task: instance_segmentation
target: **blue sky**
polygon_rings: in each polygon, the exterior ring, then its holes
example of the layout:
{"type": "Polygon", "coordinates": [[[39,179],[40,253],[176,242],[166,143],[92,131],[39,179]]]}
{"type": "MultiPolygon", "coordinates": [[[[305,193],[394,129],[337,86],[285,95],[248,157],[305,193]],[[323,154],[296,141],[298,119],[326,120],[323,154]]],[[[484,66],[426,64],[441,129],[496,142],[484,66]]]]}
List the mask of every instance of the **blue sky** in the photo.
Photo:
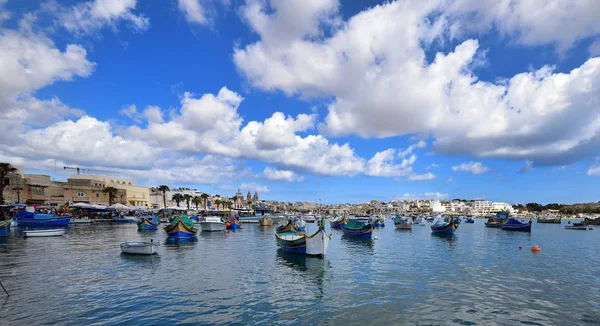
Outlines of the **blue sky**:
{"type": "MultiPolygon", "coordinates": [[[[231,194],[237,189],[256,191],[265,199],[352,202],[414,198],[483,198],[514,203],[586,202],[599,200],[600,91],[600,24],[595,21],[600,8],[595,2],[577,1],[570,8],[560,8],[556,1],[542,1],[544,17],[527,17],[527,1],[501,11],[494,1],[402,1],[389,3],[324,0],[305,1],[111,1],[105,0],[52,2],[10,1],[0,4],[2,35],[0,57],[9,58],[0,69],[0,113],[8,136],[0,137],[0,159],[25,166],[27,172],[54,174],[54,165],[83,166],[133,178],[140,184],[194,187],[210,193],[231,194]],[[547,22],[563,23],[562,28],[554,29],[547,22]]],[[[59,169],[55,177],[63,180],[68,174],[59,169]]]]}

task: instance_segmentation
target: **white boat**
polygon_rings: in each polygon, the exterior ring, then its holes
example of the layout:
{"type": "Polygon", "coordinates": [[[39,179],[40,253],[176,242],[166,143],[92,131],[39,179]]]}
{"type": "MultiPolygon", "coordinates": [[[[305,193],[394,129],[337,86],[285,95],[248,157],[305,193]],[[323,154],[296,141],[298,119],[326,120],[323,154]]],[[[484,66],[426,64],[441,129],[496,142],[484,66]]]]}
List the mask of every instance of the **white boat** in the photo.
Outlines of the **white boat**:
{"type": "Polygon", "coordinates": [[[224,222],[222,221],[220,217],[213,216],[209,216],[200,221],[201,229],[202,231],[207,232],[224,231],[226,226],[224,222]]]}
{"type": "Polygon", "coordinates": [[[406,217],[404,218],[400,217],[396,217],[395,219],[394,217],[394,222],[396,229],[411,230],[412,230],[413,222],[411,217],[406,217]]]}
{"type": "Polygon", "coordinates": [[[570,220],[569,220],[567,225],[565,225],[565,229],[572,230],[588,230],[588,228],[587,221],[585,220],[581,222],[574,222],[572,225],[570,220]]]}
{"type": "Polygon", "coordinates": [[[120,244],[121,249],[123,253],[129,254],[140,255],[152,255],[157,253],[156,249],[159,245],[159,243],[149,242],[143,242],[125,242],[120,244]]]}
{"type": "Polygon", "coordinates": [[[89,224],[94,223],[94,221],[87,218],[71,218],[69,224],[89,224]]]}
{"type": "Polygon", "coordinates": [[[306,223],[315,223],[316,219],[317,218],[313,215],[306,215],[308,216],[304,216],[303,219],[306,223]]]}
{"type": "Polygon", "coordinates": [[[49,230],[27,230],[23,231],[25,237],[46,237],[59,236],[63,236],[67,230],[63,229],[51,229],[49,230]]]}

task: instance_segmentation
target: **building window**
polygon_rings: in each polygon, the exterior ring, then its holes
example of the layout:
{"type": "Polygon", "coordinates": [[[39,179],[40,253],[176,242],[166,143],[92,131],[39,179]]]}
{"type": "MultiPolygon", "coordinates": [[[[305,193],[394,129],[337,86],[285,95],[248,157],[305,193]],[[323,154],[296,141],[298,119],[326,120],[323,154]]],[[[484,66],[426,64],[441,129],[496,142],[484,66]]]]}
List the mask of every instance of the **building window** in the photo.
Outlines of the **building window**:
{"type": "Polygon", "coordinates": [[[99,194],[97,193],[96,192],[96,197],[99,198],[99,194]]]}
{"type": "Polygon", "coordinates": [[[84,192],[78,192],[77,195],[79,197],[85,197],[85,196],[84,192]]]}

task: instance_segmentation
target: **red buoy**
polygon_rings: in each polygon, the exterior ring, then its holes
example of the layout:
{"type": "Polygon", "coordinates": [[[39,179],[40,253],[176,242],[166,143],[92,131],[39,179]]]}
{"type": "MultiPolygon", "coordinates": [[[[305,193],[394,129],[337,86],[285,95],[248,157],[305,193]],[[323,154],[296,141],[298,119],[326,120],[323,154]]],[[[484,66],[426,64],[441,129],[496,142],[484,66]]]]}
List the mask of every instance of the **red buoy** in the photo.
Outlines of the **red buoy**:
{"type": "Polygon", "coordinates": [[[535,245],[531,246],[531,251],[534,252],[539,252],[541,251],[541,247],[538,245],[535,245]]]}
{"type": "Polygon", "coordinates": [[[225,224],[226,227],[230,227],[231,224],[228,222],[226,223],[225,224]]]}

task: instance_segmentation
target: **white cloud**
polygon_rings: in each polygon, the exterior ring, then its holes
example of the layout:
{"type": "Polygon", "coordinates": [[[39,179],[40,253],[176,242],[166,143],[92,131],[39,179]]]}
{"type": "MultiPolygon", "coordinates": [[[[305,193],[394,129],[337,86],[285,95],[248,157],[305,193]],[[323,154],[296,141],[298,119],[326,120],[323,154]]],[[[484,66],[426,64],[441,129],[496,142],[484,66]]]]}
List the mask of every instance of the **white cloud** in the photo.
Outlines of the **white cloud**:
{"type": "Polygon", "coordinates": [[[178,7],[179,11],[183,13],[186,20],[190,23],[200,24],[204,24],[208,23],[208,19],[205,15],[205,11],[202,6],[199,0],[178,0],[178,7]]]}
{"type": "Polygon", "coordinates": [[[303,181],[304,177],[298,175],[292,171],[275,169],[270,167],[266,167],[261,175],[266,179],[276,181],[299,182],[303,181]]]}
{"type": "Polygon", "coordinates": [[[367,162],[365,174],[369,176],[390,177],[405,176],[412,173],[412,166],[418,157],[414,154],[407,158],[402,160],[399,164],[395,163],[396,150],[391,148],[377,153],[367,162]]]}
{"type": "Polygon", "coordinates": [[[157,106],[149,106],[145,108],[144,113],[143,113],[145,118],[151,123],[162,123],[163,121],[162,110],[157,106]]]}
{"type": "Polygon", "coordinates": [[[425,148],[426,146],[426,142],[422,140],[420,140],[420,141],[416,143],[411,145],[406,149],[402,151],[401,150],[398,154],[399,157],[403,158],[414,152],[412,151],[418,148],[425,148]]]}
{"type": "Polygon", "coordinates": [[[91,34],[101,29],[106,26],[116,30],[118,25],[122,22],[127,23],[134,31],[143,32],[149,28],[149,19],[145,16],[141,14],[137,15],[133,13],[137,4],[137,0],[95,0],[80,3],[70,8],[66,8],[59,5],[46,8],[58,15],[59,22],[65,29],[76,34],[91,34]]]}
{"type": "Polygon", "coordinates": [[[323,134],[337,136],[353,134],[365,137],[387,137],[411,134],[425,134],[434,137],[434,151],[443,154],[457,154],[516,160],[531,160],[534,166],[564,164],[594,155],[600,143],[600,118],[597,113],[600,100],[600,58],[591,58],[577,68],[565,73],[555,73],[553,67],[545,66],[535,71],[521,73],[502,81],[488,82],[479,80],[472,71],[484,58],[476,39],[452,39],[460,23],[470,23],[469,11],[488,19],[484,27],[471,29],[484,32],[493,27],[525,44],[554,44],[561,49],[569,47],[574,41],[600,33],[594,17],[600,1],[578,1],[569,11],[556,1],[536,1],[536,15],[524,15],[529,5],[522,1],[510,6],[508,1],[500,2],[485,1],[480,5],[472,1],[403,1],[386,3],[361,12],[342,23],[336,14],[337,2],[315,1],[317,5],[304,8],[296,2],[286,2],[285,12],[279,13],[279,6],[267,6],[262,2],[252,2],[242,11],[250,25],[260,35],[260,40],[234,50],[234,62],[251,84],[263,90],[280,90],[291,96],[332,98],[325,121],[319,127],[323,134]],[[440,52],[429,63],[424,51],[437,41],[444,45],[456,43],[456,47],[440,52]],[[280,28],[283,16],[292,28],[280,28]],[[284,13],[301,11],[297,18],[284,13]],[[507,26],[500,26],[503,17],[507,18],[507,26]],[[491,9],[498,8],[507,12],[494,13],[491,9]],[[461,2],[468,5],[459,11],[461,2]],[[331,30],[321,26],[335,26],[331,30]]]}
{"type": "Polygon", "coordinates": [[[459,165],[453,166],[452,166],[451,170],[455,172],[459,171],[468,172],[476,175],[484,173],[488,171],[490,169],[489,168],[485,166],[480,162],[476,162],[472,161],[470,162],[465,162],[459,165]]]}
{"type": "Polygon", "coordinates": [[[431,180],[436,178],[436,175],[433,174],[429,172],[426,172],[428,173],[417,175],[419,174],[413,174],[409,176],[409,180],[414,181],[418,181],[431,180]]]}
{"type": "Polygon", "coordinates": [[[405,193],[398,199],[405,200],[416,199],[425,200],[429,199],[444,200],[450,198],[449,194],[445,193],[435,192],[427,192],[423,193],[405,193]]]}
{"type": "Polygon", "coordinates": [[[588,49],[591,56],[600,56],[600,38],[597,38],[589,47],[588,49]]]}
{"type": "Polygon", "coordinates": [[[425,168],[428,170],[437,168],[440,166],[437,164],[431,164],[425,168]]]}
{"type": "Polygon", "coordinates": [[[244,192],[248,191],[252,192],[265,193],[271,192],[270,191],[267,186],[260,185],[255,183],[243,183],[240,185],[240,189],[244,192]]]}
{"type": "Polygon", "coordinates": [[[587,175],[592,176],[600,176],[600,165],[591,165],[587,171],[587,175]]]}

